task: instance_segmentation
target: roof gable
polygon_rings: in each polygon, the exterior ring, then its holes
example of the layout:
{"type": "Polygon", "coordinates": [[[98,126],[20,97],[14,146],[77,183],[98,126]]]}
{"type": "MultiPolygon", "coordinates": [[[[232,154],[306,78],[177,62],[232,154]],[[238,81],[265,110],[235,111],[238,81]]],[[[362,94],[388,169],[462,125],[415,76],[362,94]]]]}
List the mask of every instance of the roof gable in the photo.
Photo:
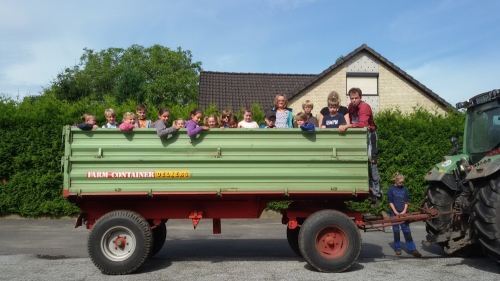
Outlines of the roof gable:
{"type": "Polygon", "coordinates": [[[336,63],[331,66],[318,75],[317,75],[315,79],[311,79],[301,87],[296,88],[288,97],[291,99],[306,89],[311,86],[316,82],[324,77],[358,54],[362,52],[366,52],[370,54],[379,60],[379,62],[383,64],[390,69],[414,86],[420,90],[431,99],[436,101],[440,106],[445,107],[454,107],[447,102],[438,95],[415,79],[411,76],[381,55],[371,48],[364,44],[359,47],[341,59],[337,60],[336,63]]]}

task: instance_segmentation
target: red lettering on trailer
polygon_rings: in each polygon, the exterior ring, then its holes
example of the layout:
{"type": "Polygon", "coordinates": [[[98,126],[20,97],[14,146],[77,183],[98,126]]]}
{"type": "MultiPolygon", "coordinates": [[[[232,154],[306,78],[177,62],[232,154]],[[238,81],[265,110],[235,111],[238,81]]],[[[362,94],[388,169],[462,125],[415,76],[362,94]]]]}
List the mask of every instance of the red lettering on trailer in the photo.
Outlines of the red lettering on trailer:
{"type": "Polygon", "coordinates": [[[125,172],[86,172],[86,178],[190,178],[190,171],[186,170],[169,170],[167,171],[155,171],[129,172],[131,171],[125,172]]]}
{"type": "Polygon", "coordinates": [[[154,178],[155,176],[155,172],[151,171],[147,171],[149,172],[87,172],[86,174],[86,178],[154,178]]]}

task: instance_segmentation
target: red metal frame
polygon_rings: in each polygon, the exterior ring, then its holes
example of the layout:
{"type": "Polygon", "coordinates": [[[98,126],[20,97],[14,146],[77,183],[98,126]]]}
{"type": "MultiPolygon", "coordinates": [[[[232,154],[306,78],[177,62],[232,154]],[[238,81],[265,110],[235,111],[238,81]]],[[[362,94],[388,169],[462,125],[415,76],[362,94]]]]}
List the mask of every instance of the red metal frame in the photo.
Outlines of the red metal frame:
{"type": "Polygon", "coordinates": [[[202,218],[213,219],[213,234],[221,233],[221,218],[259,218],[269,201],[287,199],[293,201],[288,209],[282,211],[282,223],[287,225],[290,230],[300,227],[299,219],[305,219],[315,212],[326,209],[332,209],[341,211],[353,220],[360,229],[376,229],[404,223],[427,220],[439,216],[438,210],[432,209],[424,209],[420,212],[410,213],[380,220],[364,221],[362,212],[345,210],[344,201],[354,197],[358,200],[368,198],[368,192],[353,193],[349,192],[320,192],[314,193],[291,192],[285,198],[282,192],[154,192],[150,195],[146,192],[121,192],[99,193],[86,193],[76,196],[65,191],[64,195],[77,204],[81,209],[82,213],[77,220],[75,227],[85,224],[89,230],[98,218],[109,212],[116,210],[128,210],[136,212],[152,223],[152,229],[169,219],[191,219],[195,229],[202,218]]]}

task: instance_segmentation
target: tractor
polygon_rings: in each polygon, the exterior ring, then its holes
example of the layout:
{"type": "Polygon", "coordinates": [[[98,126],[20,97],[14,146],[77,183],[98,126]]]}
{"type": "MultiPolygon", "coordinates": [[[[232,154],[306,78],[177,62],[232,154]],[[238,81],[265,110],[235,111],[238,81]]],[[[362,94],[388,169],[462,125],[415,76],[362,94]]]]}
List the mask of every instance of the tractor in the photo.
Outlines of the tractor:
{"type": "Polygon", "coordinates": [[[500,263],[500,90],[493,90],[475,96],[467,101],[458,103],[455,107],[459,110],[465,110],[466,118],[462,147],[458,144],[458,138],[452,138],[453,150],[447,155],[426,174],[425,179],[430,182],[423,203],[423,209],[436,209],[440,215],[426,221],[427,235],[423,245],[438,244],[446,253],[461,256],[466,256],[478,254],[484,254],[500,263]]]}

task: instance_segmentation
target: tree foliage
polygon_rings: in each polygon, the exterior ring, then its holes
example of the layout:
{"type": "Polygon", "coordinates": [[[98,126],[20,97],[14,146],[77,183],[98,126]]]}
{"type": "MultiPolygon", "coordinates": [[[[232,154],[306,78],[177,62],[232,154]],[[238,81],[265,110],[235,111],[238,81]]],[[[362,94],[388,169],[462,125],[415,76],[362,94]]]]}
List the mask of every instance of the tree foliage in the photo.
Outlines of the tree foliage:
{"type": "Polygon", "coordinates": [[[148,101],[153,104],[176,104],[185,105],[197,99],[199,76],[201,70],[201,62],[193,62],[190,50],[183,51],[180,47],[175,50],[159,45],[146,48],[138,45],[133,45],[127,49],[111,48],[97,52],[91,49],[85,49],[79,63],[71,68],[67,68],[57,75],[45,92],[53,92],[58,99],[70,101],[76,101],[90,96],[97,101],[102,101],[105,95],[112,95],[118,104],[130,99],[138,103],[144,103],[148,101]]]}

